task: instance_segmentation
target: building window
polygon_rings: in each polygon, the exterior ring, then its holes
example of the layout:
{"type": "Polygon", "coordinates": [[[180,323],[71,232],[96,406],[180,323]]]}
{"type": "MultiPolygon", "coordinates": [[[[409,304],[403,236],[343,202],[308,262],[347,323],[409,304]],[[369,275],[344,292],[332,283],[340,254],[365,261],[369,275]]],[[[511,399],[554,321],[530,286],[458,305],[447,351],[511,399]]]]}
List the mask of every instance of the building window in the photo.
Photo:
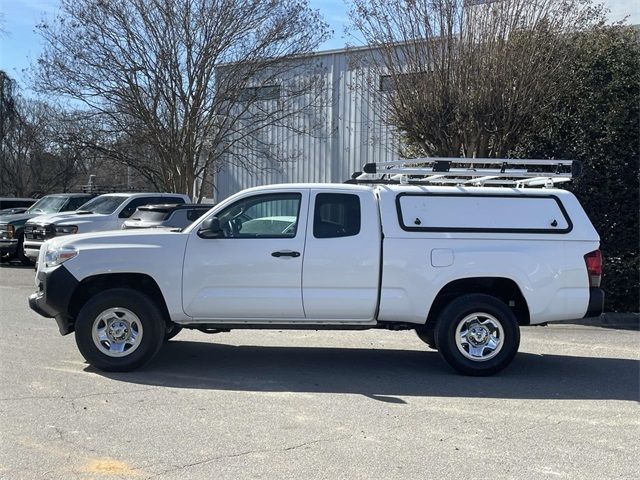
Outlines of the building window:
{"type": "Polygon", "coordinates": [[[248,87],[241,90],[239,97],[240,101],[257,101],[272,100],[280,98],[281,94],[281,85],[264,85],[266,86],[252,87],[248,87]]]}
{"type": "Polygon", "coordinates": [[[390,92],[394,90],[393,83],[393,79],[391,75],[381,75],[379,81],[379,90],[383,92],[390,92]]]}
{"type": "Polygon", "coordinates": [[[379,90],[382,92],[392,92],[396,91],[398,85],[399,85],[405,88],[413,88],[425,82],[429,81],[429,76],[431,72],[424,71],[424,72],[398,74],[394,75],[381,75],[379,79],[379,90]]]}

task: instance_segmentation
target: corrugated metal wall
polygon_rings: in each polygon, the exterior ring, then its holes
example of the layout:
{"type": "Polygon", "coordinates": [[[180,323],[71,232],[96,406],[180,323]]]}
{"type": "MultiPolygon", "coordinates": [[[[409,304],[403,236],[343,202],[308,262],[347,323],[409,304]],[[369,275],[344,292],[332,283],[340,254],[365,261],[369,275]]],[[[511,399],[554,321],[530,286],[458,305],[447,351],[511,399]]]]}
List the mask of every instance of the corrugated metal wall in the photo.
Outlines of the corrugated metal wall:
{"type": "Polygon", "coordinates": [[[361,169],[364,163],[386,161],[397,157],[397,148],[391,127],[385,126],[379,96],[375,91],[378,87],[378,80],[357,67],[358,53],[346,51],[335,51],[309,56],[309,75],[318,75],[319,69],[324,78],[323,102],[310,114],[301,114],[294,119],[297,129],[306,129],[314,134],[298,134],[285,127],[279,126],[265,127],[264,136],[277,144],[278,148],[290,156],[298,158],[282,163],[270,161],[246,152],[251,158],[250,164],[261,164],[264,168],[246,168],[240,165],[226,163],[222,170],[214,177],[214,199],[219,201],[243,189],[255,186],[279,183],[306,182],[342,182],[350,178],[352,173],[361,169]]]}

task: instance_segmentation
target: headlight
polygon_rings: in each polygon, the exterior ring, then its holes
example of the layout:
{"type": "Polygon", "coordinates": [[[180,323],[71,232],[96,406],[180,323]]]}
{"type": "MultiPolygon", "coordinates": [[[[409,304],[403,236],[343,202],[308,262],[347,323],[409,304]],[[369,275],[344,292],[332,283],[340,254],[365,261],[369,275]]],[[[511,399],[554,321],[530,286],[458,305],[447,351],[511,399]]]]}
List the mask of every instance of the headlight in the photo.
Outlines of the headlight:
{"type": "Polygon", "coordinates": [[[56,226],[55,229],[56,234],[74,234],[77,232],[78,228],[77,226],[70,225],[68,226],[56,226]]]}
{"type": "Polygon", "coordinates": [[[15,231],[14,226],[12,225],[7,225],[6,228],[6,238],[8,239],[12,239],[14,235],[15,231]]]}
{"type": "Polygon", "coordinates": [[[69,246],[64,247],[59,247],[51,249],[47,249],[45,256],[44,261],[46,267],[51,267],[59,265],[76,256],[78,252],[76,248],[69,246]]]}

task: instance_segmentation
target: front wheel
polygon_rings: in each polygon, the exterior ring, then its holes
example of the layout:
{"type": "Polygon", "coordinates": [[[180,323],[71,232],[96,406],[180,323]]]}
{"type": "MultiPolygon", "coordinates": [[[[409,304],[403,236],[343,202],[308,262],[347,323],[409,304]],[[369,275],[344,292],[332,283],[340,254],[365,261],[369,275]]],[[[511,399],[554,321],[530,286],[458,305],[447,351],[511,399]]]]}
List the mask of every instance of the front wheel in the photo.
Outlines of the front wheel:
{"type": "Polygon", "coordinates": [[[491,375],[502,370],[512,361],[518,350],[520,339],[519,325],[514,314],[504,302],[490,295],[478,294],[468,294],[460,297],[448,304],[440,313],[435,331],[435,338],[439,351],[447,363],[457,371],[466,375],[481,376],[491,375]]]}
{"type": "Polygon", "coordinates": [[[107,371],[131,371],[150,361],[159,351],[165,336],[165,322],[161,312],[150,298],[138,291],[124,288],[105,290],[94,296],[81,308],[75,323],[75,335],[77,346],[87,362],[99,369],[107,371]]]}

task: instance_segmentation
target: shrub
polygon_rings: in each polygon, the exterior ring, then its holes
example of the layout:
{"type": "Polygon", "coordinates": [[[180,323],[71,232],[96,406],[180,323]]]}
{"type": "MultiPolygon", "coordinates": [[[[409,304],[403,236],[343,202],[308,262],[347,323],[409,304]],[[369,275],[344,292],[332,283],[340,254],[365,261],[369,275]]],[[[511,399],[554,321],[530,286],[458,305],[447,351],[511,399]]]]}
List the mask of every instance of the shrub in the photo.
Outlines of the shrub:
{"type": "Polygon", "coordinates": [[[515,154],[519,156],[533,156],[541,158],[565,158],[583,161],[583,176],[568,186],[578,197],[601,237],[601,248],[605,261],[603,287],[606,293],[606,310],[611,311],[638,311],[639,299],[639,178],[638,171],[640,136],[640,43],[637,29],[624,25],[597,27],[581,34],[581,39],[568,45],[578,45],[566,68],[567,73],[564,81],[571,87],[554,89],[550,94],[550,108],[540,113],[530,134],[524,137],[515,154]]]}

